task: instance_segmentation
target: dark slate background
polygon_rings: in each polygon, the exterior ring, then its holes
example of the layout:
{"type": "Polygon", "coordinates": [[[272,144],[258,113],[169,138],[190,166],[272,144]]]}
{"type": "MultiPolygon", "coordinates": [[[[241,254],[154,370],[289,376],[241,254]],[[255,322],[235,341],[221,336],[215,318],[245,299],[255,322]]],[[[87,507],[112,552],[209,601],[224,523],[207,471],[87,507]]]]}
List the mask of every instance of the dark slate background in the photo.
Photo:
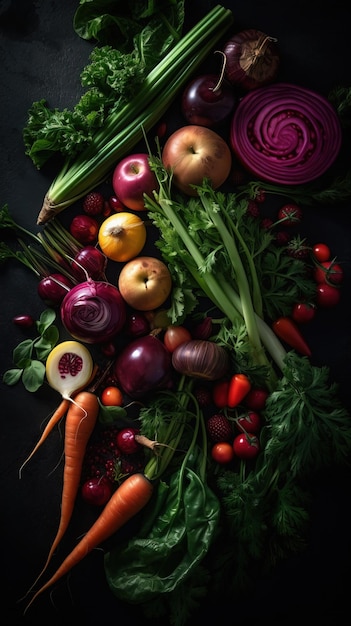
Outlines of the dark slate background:
{"type": "MultiPolygon", "coordinates": [[[[60,462],[61,442],[59,432],[53,433],[33,462],[28,465],[22,479],[18,480],[18,468],[35,442],[42,423],[58,403],[58,395],[46,387],[36,394],[27,394],[20,385],[10,388],[0,382],[1,396],[1,490],[1,590],[0,619],[5,626],[21,624],[54,625],[76,618],[82,624],[137,623],[138,609],[120,604],[109,592],[103,574],[103,551],[95,551],[55,588],[52,599],[47,592],[40,598],[27,618],[23,618],[18,600],[26,591],[45,560],[49,544],[56,531],[60,490],[60,471],[56,467],[60,462]]],[[[80,40],[72,29],[72,17],[79,2],[71,0],[1,0],[0,8],[0,202],[8,204],[13,216],[23,227],[36,231],[36,219],[43,198],[56,172],[54,164],[38,172],[25,154],[21,135],[28,109],[33,101],[46,97],[51,107],[72,107],[81,94],[80,72],[88,62],[92,44],[80,40]]],[[[349,603],[350,537],[350,476],[340,472],[329,472],[316,485],[310,544],[305,553],[284,563],[268,578],[257,582],[249,599],[237,600],[230,605],[213,606],[209,597],[205,600],[203,609],[191,623],[201,623],[203,619],[223,619],[226,623],[247,626],[264,622],[286,626],[304,618],[319,624],[341,625],[349,603]]],[[[280,79],[318,90],[325,95],[337,84],[350,84],[349,10],[346,2],[323,3],[297,0],[293,3],[224,0],[222,4],[234,11],[234,30],[257,28],[277,38],[282,56],[280,79]]],[[[326,241],[343,265],[345,276],[341,305],[333,311],[324,311],[306,332],[316,363],[329,365],[344,402],[350,409],[351,340],[350,323],[351,231],[350,206],[331,206],[306,210],[303,232],[315,242],[326,241]]],[[[12,349],[27,335],[12,324],[12,316],[30,312],[36,319],[44,308],[36,293],[37,280],[34,275],[18,264],[10,262],[1,268],[0,342],[1,374],[11,366],[12,349]]],[[[70,528],[57,555],[58,561],[93,520],[79,503],[70,528]]],[[[187,5],[187,28],[207,12],[214,2],[188,0],[187,5]]]]}

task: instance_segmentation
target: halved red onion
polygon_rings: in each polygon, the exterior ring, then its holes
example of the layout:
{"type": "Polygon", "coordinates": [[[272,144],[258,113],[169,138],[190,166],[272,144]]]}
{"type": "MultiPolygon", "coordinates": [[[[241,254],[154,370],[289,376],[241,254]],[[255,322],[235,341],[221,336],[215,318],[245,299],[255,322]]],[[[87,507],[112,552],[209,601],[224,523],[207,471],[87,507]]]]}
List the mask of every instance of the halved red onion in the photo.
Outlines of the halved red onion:
{"type": "Polygon", "coordinates": [[[250,92],[242,98],[232,118],[230,143],[237,157],[248,170],[259,178],[279,184],[303,184],[314,180],[323,174],[332,164],[336,158],[341,147],[342,135],[341,127],[335,110],[326,98],[318,93],[305,88],[287,83],[276,83],[250,92]]]}
{"type": "Polygon", "coordinates": [[[98,282],[90,279],[73,287],[66,295],[61,305],[61,316],[62,322],[66,329],[75,339],[91,344],[109,342],[122,328],[126,320],[126,305],[117,287],[107,282],[98,282]]]}

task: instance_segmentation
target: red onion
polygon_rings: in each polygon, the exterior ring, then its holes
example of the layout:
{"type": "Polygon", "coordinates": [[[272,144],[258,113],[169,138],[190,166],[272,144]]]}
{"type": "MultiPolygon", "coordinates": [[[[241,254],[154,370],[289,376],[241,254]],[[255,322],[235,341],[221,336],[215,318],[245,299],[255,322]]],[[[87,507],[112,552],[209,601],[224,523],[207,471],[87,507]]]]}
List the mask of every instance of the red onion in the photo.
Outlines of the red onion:
{"type": "Polygon", "coordinates": [[[321,95],[308,89],[287,83],[278,83],[250,92],[243,97],[232,118],[230,142],[236,155],[246,168],[259,178],[279,184],[303,184],[311,181],[322,175],[333,163],[341,146],[342,136],[341,127],[336,112],[328,100],[321,95]]]}
{"type": "Polygon", "coordinates": [[[134,399],[143,397],[147,393],[159,389],[163,389],[169,386],[171,382],[173,372],[170,354],[162,342],[155,336],[150,334],[145,336],[135,339],[125,347],[116,360],[114,369],[114,373],[120,385],[125,393],[134,399]]]}
{"type": "Polygon", "coordinates": [[[220,379],[228,373],[230,363],[228,353],[224,348],[209,340],[196,339],[192,339],[182,343],[173,351],[172,358],[172,365],[177,372],[192,377],[211,381],[220,379]]]}
{"type": "Polygon", "coordinates": [[[226,59],[225,74],[229,82],[233,85],[238,85],[245,90],[256,89],[274,81],[278,73],[280,58],[275,39],[256,29],[248,29],[237,33],[228,40],[223,49],[226,59]]]}
{"type": "Polygon", "coordinates": [[[73,287],[66,295],[61,305],[61,316],[62,322],[68,332],[77,340],[92,344],[101,342],[106,343],[122,329],[126,319],[126,305],[117,287],[107,282],[97,282],[90,279],[73,287]]]}

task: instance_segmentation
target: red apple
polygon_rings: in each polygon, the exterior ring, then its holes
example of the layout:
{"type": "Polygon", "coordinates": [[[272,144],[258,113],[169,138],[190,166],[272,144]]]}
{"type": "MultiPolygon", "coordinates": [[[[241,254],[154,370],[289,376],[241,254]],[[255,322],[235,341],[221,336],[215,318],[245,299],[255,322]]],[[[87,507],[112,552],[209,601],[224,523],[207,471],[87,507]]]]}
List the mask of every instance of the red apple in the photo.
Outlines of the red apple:
{"type": "Polygon", "coordinates": [[[136,310],[143,311],[151,311],[162,305],[166,300],[170,294],[172,286],[172,278],[167,266],[159,259],[155,257],[143,256],[139,256],[126,263],[119,274],[118,287],[120,293],[127,304],[136,310]]]}
{"type": "Polygon", "coordinates": [[[162,153],[162,161],[164,166],[173,171],[173,182],[183,192],[191,196],[196,196],[197,192],[190,185],[201,185],[204,178],[209,178],[214,189],[220,187],[228,177],[231,169],[232,159],[230,148],[223,138],[211,129],[197,125],[188,125],[178,129],[169,137],[164,146],[162,153]]]}
{"type": "Polygon", "coordinates": [[[112,180],[112,185],[116,196],[123,205],[128,208],[135,211],[141,211],[145,209],[143,194],[153,196],[153,190],[158,189],[158,183],[155,175],[152,171],[149,165],[149,156],[145,153],[140,153],[129,155],[120,161],[114,169],[112,180]]]}

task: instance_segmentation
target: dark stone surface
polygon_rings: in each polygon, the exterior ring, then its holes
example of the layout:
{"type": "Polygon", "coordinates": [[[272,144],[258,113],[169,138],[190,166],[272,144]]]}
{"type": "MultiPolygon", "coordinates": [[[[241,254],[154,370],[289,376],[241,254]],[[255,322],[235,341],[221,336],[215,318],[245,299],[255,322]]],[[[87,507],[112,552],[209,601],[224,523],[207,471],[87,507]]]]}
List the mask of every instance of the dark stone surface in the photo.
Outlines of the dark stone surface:
{"type": "MultiPolygon", "coordinates": [[[[56,530],[59,512],[60,468],[61,441],[59,431],[53,434],[19,481],[18,468],[35,442],[42,423],[58,403],[58,395],[47,387],[30,396],[19,386],[8,388],[0,381],[1,401],[1,554],[2,601],[0,605],[0,619],[5,626],[21,624],[52,625],[75,619],[82,624],[135,624],[139,614],[137,608],[121,605],[111,594],[104,579],[102,551],[95,551],[55,588],[54,594],[44,594],[25,618],[17,601],[26,592],[45,560],[48,546],[56,530]]],[[[71,0],[1,0],[0,9],[0,205],[7,203],[15,219],[25,227],[33,231],[43,198],[56,172],[54,165],[38,172],[25,154],[21,135],[29,106],[35,101],[45,97],[51,107],[71,107],[81,95],[80,72],[88,62],[91,45],[77,37],[72,28],[72,18],[78,2],[71,0]]],[[[250,602],[212,607],[209,597],[199,618],[246,626],[266,622],[287,626],[303,618],[312,619],[314,624],[342,625],[349,598],[350,545],[349,476],[325,475],[316,487],[315,514],[309,548],[303,556],[282,564],[274,574],[253,588],[250,602]]],[[[279,1],[258,2],[247,0],[232,2],[227,0],[221,3],[234,11],[234,30],[251,27],[265,31],[278,39],[282,55],[281,79],[315,89],[326,95],[338,83],[350,84],[349,10],[344,2],[323,3],[299,1],[289,4],[279,1]]],[[[323,312],[306,332],[316,362],[330,365],[333,376],[340,386],[342,398],[350,408],[351,343],[350,320],[351,252],[351,207],[331,207],[310,209],[304,223],[306,235],[316,241],[326,241],[343,265],[345,276],[342,304],[336,310],[323,312]]],[[[11,366],[12,350],[27,334],[12,324],[12,317],[23,312],[38,317],[43,307],[36,293],[37,278],[19,264],[11,263],[1,266],[0,346],[1,374],[11,366]]],[[[65,552],[90,525],[89,514],[78,505],[68,533],[57,553],[57,563],[65,552]]],[[[192,24],[215,3],[198,0],[187,3],[187,25],[192,24]]]]}

